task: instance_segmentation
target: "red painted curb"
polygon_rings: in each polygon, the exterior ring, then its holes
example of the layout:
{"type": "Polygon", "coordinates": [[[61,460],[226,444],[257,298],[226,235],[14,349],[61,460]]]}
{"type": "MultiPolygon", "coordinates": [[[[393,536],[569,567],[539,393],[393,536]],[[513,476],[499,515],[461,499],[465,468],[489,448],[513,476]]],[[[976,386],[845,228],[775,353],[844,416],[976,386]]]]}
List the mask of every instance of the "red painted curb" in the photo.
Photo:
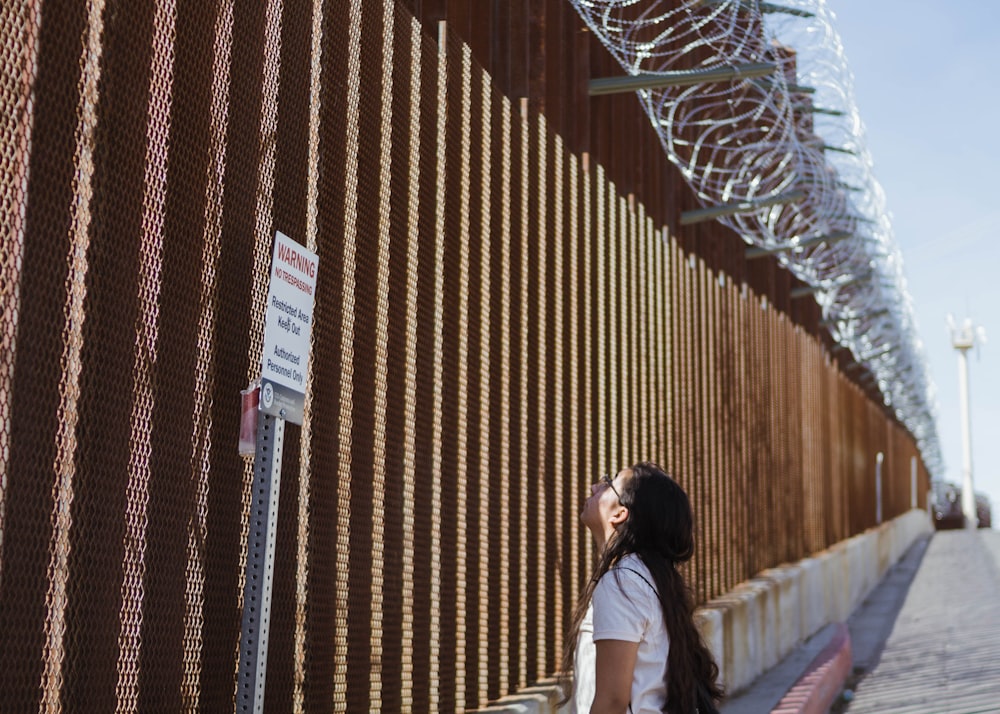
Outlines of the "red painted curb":
{"type": "Polygon", "coordinates": [[[850,636],[846,623],[839,623],[831,641],[814,659],[807,668],[805,672],[796,682],[772,711],[772,714],[826,714],[841,690],[851,670],[852,662],[850,636]]]}

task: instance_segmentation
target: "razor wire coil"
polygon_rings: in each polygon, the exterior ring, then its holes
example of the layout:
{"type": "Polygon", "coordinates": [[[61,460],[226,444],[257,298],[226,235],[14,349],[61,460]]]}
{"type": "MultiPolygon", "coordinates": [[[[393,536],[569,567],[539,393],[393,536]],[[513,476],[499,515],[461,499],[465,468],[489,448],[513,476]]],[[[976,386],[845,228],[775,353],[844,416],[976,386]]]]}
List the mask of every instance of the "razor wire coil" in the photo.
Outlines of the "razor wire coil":
{"type": "Polygon", "coordinates": [[[937,478],[944,470],[936,428],[935,396],[884,194],[876,179],[862,121],[854,100],[853,79],[832,14],[824,0],[786,0],[781,5],[745,0],[570,0],[580,17],[628,74],[689,73],[726,67],[738,70],[730,79],[636,91],[665,151],[705,207],[737,203],[747,210],[718,218],[752,245],[774,253],[782,265],[813,288],[831,336],[871,373],[887,405],[915,438],[928,470],[937,478]],[[767,79],[740,77],[738,68],[755,63],[774,63],[778,69],[767,79]],[[768,205],[768,198],[795,192],[799,200],[768,205]]]}

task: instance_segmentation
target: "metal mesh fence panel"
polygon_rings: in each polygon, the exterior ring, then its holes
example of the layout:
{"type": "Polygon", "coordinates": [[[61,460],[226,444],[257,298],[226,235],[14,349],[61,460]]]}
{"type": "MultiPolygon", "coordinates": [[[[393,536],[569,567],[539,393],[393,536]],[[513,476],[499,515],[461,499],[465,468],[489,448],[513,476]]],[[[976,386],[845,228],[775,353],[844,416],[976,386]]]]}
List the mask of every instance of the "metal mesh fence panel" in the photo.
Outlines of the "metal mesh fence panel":
{"type": "MultiPolygon", "coordinates": [[[[697,511],[698,551],[687,573],[703,601],[766,568],[814,552],[875,524],[875,453],[883,452],[883,515],[888,519],[910,508],[913,440],[843,375],[821,344],[745,283],[707,262],[652,217],[665,210],[619,189],[590,155],[574,153],[545,117],[502,94],[465,44],[445,28],[434,38],[402,6],[376,0],[304,4],[214,2],[109,3],[5,3],[0,19],[3,53],[0,296],[0,700],[3,711],[225,711],[234,708],[244,573],[251,505],[252,465],[236,453],[240,389],[256,377],[261,355],[270,245],[278,229],[320,255],[306,418],[285,434],[265,702],[267,711],[452,711],[475,707],[554,673],[575,598],[593,565],[594,545],[577,518],[582,497],[597,476],[641,459],[660,461],[691,492],[697,511]]],[[[921,497],[928,476],[918,461],[921,497]]]]}

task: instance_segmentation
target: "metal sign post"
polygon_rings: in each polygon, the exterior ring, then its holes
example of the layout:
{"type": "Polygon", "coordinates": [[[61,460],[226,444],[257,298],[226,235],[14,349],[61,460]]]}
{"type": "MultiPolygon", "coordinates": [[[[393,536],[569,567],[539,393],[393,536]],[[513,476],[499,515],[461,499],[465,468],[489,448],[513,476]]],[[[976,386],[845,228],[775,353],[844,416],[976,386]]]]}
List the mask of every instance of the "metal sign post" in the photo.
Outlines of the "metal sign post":
{"type": "Polygon", "coordinates": [[[238,679],[237,712],[263,712],[271,598],[276,536],[283,440],[285,425],[284,419],[262,414],[258,422],[248,541],[248,548],[243,595],[243,613],[240,646],[240,663],[238,679]]]}
{"type": "Polygon", "coordinates": [[[265,688],[269,625],[277,530],[283,439],[286,421],[302,424],[310,355],[310,341],[319,257],[278,231],[275,235],[266,309],[254,457],[253,488],[249,521],[236,706],[237,714],[263,713],[265,688]]]}

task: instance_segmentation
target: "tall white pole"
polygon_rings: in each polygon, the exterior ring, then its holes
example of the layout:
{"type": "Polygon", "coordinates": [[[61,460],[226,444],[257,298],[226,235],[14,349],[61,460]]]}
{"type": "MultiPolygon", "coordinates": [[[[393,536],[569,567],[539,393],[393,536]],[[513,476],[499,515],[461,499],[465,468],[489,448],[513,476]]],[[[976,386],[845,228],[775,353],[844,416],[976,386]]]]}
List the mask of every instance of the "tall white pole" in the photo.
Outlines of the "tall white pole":
{"type": "Polygon", "coordinates": [[[967,353],[975,344],[976,334],[970,319],[966,319],[960,328],[952,327],[952,338],[953,346],[959,353],[960,404],[963,448],[963,465],[962,508],[967,528],[976,528],[978,524],[973,483],[971,442],[971,418],[967,353]]]}
{"type": "Polygon", "coordinates": [[[977,520],[973,482],[971,441],[971,424],[967,354],[968,348],[959,348],[960,405],[962,430],[963,462],[962,508],[966,521],[966,526],[976,528],[977,520]]]}

